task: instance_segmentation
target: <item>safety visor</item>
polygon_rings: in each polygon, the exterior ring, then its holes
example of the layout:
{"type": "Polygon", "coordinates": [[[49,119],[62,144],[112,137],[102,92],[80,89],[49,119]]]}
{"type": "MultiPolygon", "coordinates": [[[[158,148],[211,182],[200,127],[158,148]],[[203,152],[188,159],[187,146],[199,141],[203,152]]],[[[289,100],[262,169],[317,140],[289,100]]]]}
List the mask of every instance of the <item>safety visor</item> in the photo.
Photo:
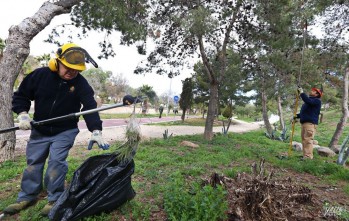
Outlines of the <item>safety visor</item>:
{"type": "Polygon", "coordinates": [[[81,65],[85,63],[85,55],[82,51],[78,50],[69,50],[60,57],[63,58],[64,58],[67,63],[75,65],[81,65]]]}
{"type": "Polygon", "coordinates": [[[69,48],[65,51],[63,53],[60,57],[60,58],[65,60],[66,63],[73,65],[83,66],[85,65],[85,61],[87,62],[91,62],[96,68],[98,67],[97,63],[93,60],[86,50],[82,49],[84,48],[76,47],[73,47],[69,48]]]}

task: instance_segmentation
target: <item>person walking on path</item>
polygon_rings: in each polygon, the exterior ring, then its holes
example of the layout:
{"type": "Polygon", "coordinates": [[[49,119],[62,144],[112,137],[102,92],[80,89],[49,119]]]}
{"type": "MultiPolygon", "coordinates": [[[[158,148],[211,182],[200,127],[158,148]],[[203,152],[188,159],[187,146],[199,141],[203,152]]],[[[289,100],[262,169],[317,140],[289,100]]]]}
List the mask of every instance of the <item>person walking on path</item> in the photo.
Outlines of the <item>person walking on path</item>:
{"type": "MultiPolygon", "coordinates": [[[[46,125],[40,125],[32,126],[29,112],[32,100],[34,103],[34,121],[40,121],[70,114],[75,112],[84,111],[96,108],[97,104],[94,98],[94,91],[87,81],[80,73],[86,69],[85,62],[90,62],[97,68],[96,63],[84,49],[73,43],[67,43],[60,47],[56,53],[56,57],[51,59],[47,67],[38,68],[31,73],[27,75],[16,92],[14,92],[12,103],[12,109],[18,116],[20,130],[31,130],[29,141],[27,143],[26,151],[27,167],[24,171],[21,182],[21,190],[18,195],[17,202],[4,209],[4,214],[14,214],[36,203],[37,197],[43,188],[43,176],[48,195],[48,204],[41,210],[41,215],[47,216],[54,203],[60,196],[64,190],[64,185],[66,174],[68,170],[68,165],[66,160],[70,149],[73,145],[76,137],[79,132],[78,125],[79,119],[61,121],[46,125]],[[46,159],[48,159],[48,164],[45,176],[43,175],[46,159]]],[[[90,141],[92,144],[97,143],[99,147],[105,150],[109,148],[109,144],[105,142],[102,136],[102,122],[98,113],[92,113],[84,116],[88,129],[92,134],[90,141]]]]}
{"type": "Polygon", "coordinates": [[[315,87],[310,90],[309,96],[304,93],[302,88],[298,87],[298,92],[304,103],[301,108],[300,112],[295,118],[300,118],[301,128],[301,134],[303,150],[303,159],[313,159],[313,142],[317,127],[321,106],[321,98],[324,92],[320,89],[315,87]]]}
{"type": "Polygon", "coordinates": [[[148,101],[146,100],[144,100],[142,106],[142,115],[145,116],[147,112],[148,108],[148,101]]]}
{"type": "Polygon", "coordinates": [[[164,109],[164,105],[162,104],[160,104],[159,111],[159,118],[163,117],[162,116],[163,111],[164,109]]]}
{"type": "Polygon", "coordinates": [[[178,114],[178,106],[176,105],[173,110],[173,111],[175,115],[178,114]]]}

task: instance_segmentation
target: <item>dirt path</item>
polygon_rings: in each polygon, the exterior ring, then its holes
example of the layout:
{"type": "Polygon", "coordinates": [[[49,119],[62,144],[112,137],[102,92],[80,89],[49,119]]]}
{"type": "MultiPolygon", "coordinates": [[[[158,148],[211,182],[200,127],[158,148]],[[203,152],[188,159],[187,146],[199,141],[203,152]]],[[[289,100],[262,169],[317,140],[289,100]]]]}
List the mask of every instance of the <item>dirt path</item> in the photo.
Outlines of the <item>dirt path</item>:
{"type": "MultiPolygon", "coordinates": [[[[141,131],[142,139],[157,138],[161,138],[165,130],[168,129],[169,134],[173,133],[173,136],[185,135],[202,134],[204,133],[204,127],[196,126],[168,126],[146,125],[140,125],[141,131]]],[[[109,127],[103,129],[103,136],[106,141],[110,143],[124,140],[126,126],[117,126],[115,127],[109,127]]],[[[257,130],[263,126],[263,122],[257,122],[249,123],[241,121],[234,119],[234,124],[229,127],[229,132],[241,133],[253,130],[257,130]]],[[[87,145],[89,140],[91,136],[91,132],[86,129],[81,129],[75,141],[74,145],[87,145]]],[[[25,146],[30,136],[17,136],[16,145],[16,151],[22,154],[25,150],[25,146]]],[[[215,132],[222,132],[222,126],[214,127],[213,130],[215,132]]]]}
{"type": "MultiPolygon", "coordinates": [[[[166,129],[168,129],[169,136],[172,132],[174,136],[184,135],[203,134],[204,132],[204,127],[198,126],[170,126],[144,125],[140,125],[142,138],[144,139],[153,138],[159,138],[163,137],[163,134],[166,129]]],[[[124,140],[124,138],[126,127],[112,127],[103,129],[103,137],[109,142],[124,140]]],[[[229,132],[240,133],[258,129],[264,124],[260,122],[247,123],[242,121],[234,120],[235,124],[230,126],[229,132]]],[[[85,130],[81,130],[76,140],[75,145],[86,145],[91,135],[89,131],[85,130]]],[[[222,132],[222,126],[214,127],[213,130],[215,132],[222,132]]]]}

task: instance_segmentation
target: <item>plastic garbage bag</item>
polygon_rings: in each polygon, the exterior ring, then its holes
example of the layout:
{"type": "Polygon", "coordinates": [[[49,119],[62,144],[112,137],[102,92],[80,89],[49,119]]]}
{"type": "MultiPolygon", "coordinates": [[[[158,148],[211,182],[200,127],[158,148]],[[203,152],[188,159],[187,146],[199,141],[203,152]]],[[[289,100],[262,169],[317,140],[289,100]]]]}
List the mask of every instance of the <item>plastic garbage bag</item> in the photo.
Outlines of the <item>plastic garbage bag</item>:
{"type": "Polygon", "coordinates": [[[90,215],[98,214],[102,212],[108,212],[117,208],[135,196],[135,192],[132,187],[131,182],[131,176],[134,172],[134,163],[133,159],[120,161],[117,153],[99,155],[88,158],[75,172],[70,186],[64,191],[51,210],[49,214],[50,220],[57,220],[61,221],[70,220],[77,220],[90,215]]]}
{"type": "Polygon", "coordinates": [[[114,210],[123,204],[128,200],[132,199],[136,194],[131,185],[131,176],[134,172],[134,164],[133,157],[135,156],[140,140],[140,128],[135,116],[135,105],[130,120],[126,128],[126,142],[119,147],[114,153],[98,155],[88,158],[74,173],[72,181],[69,187],[64,191],[51,210],[49,214],[50,220],[68,221],[80,219],[84,217],[114,210]]]}

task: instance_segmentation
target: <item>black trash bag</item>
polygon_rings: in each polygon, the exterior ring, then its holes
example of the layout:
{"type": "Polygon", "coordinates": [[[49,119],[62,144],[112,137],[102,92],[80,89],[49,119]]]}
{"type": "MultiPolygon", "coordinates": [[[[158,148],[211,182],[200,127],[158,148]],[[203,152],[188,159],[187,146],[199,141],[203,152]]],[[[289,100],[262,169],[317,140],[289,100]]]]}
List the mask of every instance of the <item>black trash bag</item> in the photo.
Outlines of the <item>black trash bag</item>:
{"type": "Polygon", "coordinates": [[[113,153],[94,156],[87,159],[75,172],[70,186],[64,191],[51,210],[49,214],[49,219],[62,221],[77,220],[87,216],[98,214],[102,212],[109,212],[119,207],[127,201],[132,199],[136,194],[131,185],[131,176],[134,172],[134,163],[133,159],[126,161],[119,162],[118,157],[117,159],[118,154],[113,153]]]}

